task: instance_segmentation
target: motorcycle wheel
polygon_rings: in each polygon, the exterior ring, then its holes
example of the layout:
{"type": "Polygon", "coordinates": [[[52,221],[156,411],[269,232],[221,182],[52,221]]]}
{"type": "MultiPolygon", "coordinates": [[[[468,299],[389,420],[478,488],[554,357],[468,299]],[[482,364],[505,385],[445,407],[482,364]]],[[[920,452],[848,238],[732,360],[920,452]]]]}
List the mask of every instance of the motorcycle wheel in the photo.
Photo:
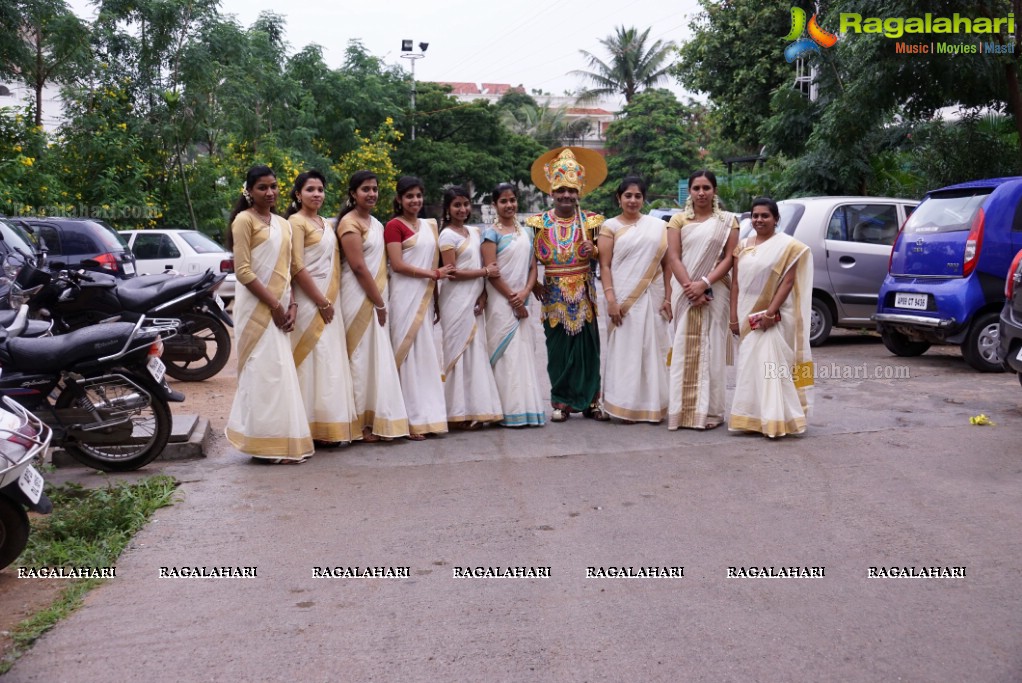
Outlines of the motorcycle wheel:
{"type": "MultiPolygon", "coordinates": [[[[227,365],[231,351],[231,336],[225,325],[215,318],[205,314],[187,314],[180,316],[182,328],[188,330],[183,336],[188,336],[205,346],[203,357],[195,360],[173,360],[166,351],[163,359],[166,365],[166,374],[181,381],[201,381],[215,376],[227,365]]],[[[175,343],[173,338],[164,343],[169,348],[175,343]]]]}
{"type": "Polygon", "coordinates": [[[30,526],[27,514],[22,506],[6,498],[0,498],[0,569],[7,567],[21,554],[27,544],[30,526]]]}
{"type": "MultiPolygon", "coordinates": [[[[133,427],[130,443],[121,444],[91,443],[79,438],[69,439],[60,445],[75,459],[90,467],[104,471],[131,471],[145,466],[161,454],[169,440],[172,426],[172,417],[169,405],[159,389],[155,388],[152,382],[124,369],[117,369],[112,371],[125,376],[132,382],[143,388],[149,394],[149,405],[138,411],[131,419],[133,427]]],[[[55,403],[55,409],[70,408],[80,399],[90,400],[87,394],[76,384],[74,389],[62,391],[55,403]]],[[[119,385],[106,385],[107,391],[116,390],[125,395],[135,393],[135,388],[123,383],[119,385]]],[[[100,420],[107,420],[109,408],[97,407],[97,415],[100,420]]],[[[115,400],[117,396],[107,396],[115,400]]]]}

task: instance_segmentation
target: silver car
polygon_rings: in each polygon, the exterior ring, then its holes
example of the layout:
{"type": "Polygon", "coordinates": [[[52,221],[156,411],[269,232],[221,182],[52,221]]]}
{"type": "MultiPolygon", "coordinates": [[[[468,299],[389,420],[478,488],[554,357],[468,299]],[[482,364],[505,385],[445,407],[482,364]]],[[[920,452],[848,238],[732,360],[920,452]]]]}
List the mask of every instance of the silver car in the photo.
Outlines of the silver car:
{"type": "MultiPolygon", "coordinates": [[[[876,325],[870,318],[876,311],[879,290],[887,273],[893,244],[901,227],[917,205],[919,201],[896,198],[856,196],[801,197],[777,202],[781,217],[777,228],[811,247],[814,263],[814,272],[810,344],[817,347],[829,337],[833,327],[852,328],[872,328],[876,325]]],[[[742,226],[742,236],[751,231],[751,223],[742,226]]]]}

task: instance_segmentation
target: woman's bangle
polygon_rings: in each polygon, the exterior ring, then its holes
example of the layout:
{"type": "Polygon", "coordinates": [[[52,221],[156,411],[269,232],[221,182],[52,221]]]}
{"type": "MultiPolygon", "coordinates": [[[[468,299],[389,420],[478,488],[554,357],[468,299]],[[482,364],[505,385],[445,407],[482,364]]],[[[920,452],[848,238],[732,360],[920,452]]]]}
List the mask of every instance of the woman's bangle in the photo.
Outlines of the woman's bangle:
{"type": "Polygon", "coordinates": [[[386,310],[386,304],[380,306],[376,306],[374,303],[374,308],[377,310],[381,311],[386,310]]]}
{"type": "Polygon", "coordinates": [[[771,315],[765,312],[762,315],[762,317],[769,320],[774,321],[779,317],[775,314],[771,315]]]}
{"type": "Polygon", "coordinates": [[[296,302],[291,302],[289,306],[289,310],[291,308],[296,308],[298,307],[298,303],[296,302]]]}
{"type": "Polygon", "coordinates": [[[321,310],[325,310],[330,307],[332,303],[328,301],[321,305],[318,305],[318,309],[321,310]]]}
{"type": "Polygon", "coordinates": [[[729,325],[738,325],[740,321],[734,320],[731,321],[729,321],[729,325]]]}
{"type": "Polygon", "coordinates": [[[271,312],[275,312],[283,307],[283,303],[278,299],[277,303],[271,310],[271,312]]]}
{"type": "Polygon", "coordinates": [[[440,270],[436,268],[433,272],[433,279],[435,280],[439,280],[440,278],[440,270]]]}
{"type": "Polygon", "coordinates": [[[712,286],[711,282],[710,281],[706,276],[702,276],[700,279],[705,283],[708,288],[712,286]]]}

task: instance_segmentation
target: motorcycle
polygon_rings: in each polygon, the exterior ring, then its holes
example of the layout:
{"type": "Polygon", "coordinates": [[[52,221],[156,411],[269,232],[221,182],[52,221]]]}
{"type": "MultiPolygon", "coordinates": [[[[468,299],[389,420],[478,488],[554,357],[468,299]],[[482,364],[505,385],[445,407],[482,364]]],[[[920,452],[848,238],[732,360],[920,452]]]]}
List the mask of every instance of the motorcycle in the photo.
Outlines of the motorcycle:
{"type": "Polygon", "coordinates": [[[7,567],[22,553],[27,544],[30,527],[26,509],[45,515],[52,512],[52,503],[43,491],[44,480],[32,463],[42,460],[49,446],[52,435],[51,429],[37,417],[8,397],[4,397],[0,409],[0,569],[7,567]]]}
{"type": "Polygon", "coordinates": [[[13,309],[27,302],[34,316],[53,319],[56,334],[61,334],[111,320],[135,318],[140,315],[169,324],[174,319],[176,335],[165,340],[164,359],[168,376],[185,381],[200,381],[215,376],[227,364],[231,351],[231,337],[227,327],[233,327],[233,321],[216,291],[227,275],[209,270],[202,274],[187,276],[164,274],[145,275],[123,280],[101,273],[78,271],[60,271],[55,274],[27,262],[22,264],[12,283],[10,301],[13,309]]]}
{"type": "Polygon", "coordinates": [[[149,463],[162,452],[170,437],[172,420],[169,402],[184,401],[183,394],[171,389],[165,378],[166,367],[160,359],[164,346],[163,338],[174,334],[174,326],[167,324],[149,324],[141,316],[135,323],[113,322],[95,325],[55,337],[25,338],[17,336],[27,323],[28,309],[23,307],[11,330],[0,329],[0,395],[10,397],[48,424],[53,431],[53,445],[61,447],[82,464],[105,471],[124,471],[137,469],[149,463]]]}

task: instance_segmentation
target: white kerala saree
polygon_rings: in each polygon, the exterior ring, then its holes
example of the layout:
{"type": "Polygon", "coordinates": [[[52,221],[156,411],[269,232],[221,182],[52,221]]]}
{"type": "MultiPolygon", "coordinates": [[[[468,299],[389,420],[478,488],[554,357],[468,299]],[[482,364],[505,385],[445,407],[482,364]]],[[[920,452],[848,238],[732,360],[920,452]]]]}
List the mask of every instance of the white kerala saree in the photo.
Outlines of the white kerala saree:
{"type": "MultiPolygon", "coordinates": [[[[390,286],[389,308],[391,312],[390,331],[397,365],[400,375],[410,432],[414,434],[447,433],[447,413],[440,364],[433,329],[435,313],[433,294],[436,283],[433,279],[414,277],[392,272],[390,286]]],[[[408,265],[433,271],[437,266],[439,254],[436,221],[419,219],[415,234],[402,242],[402,258],[408,265]]]]}
{"type": "MultiPolygon", "coordinates": [[[[714,298],[705,306],[692,307],[679,282],[674,279],[672,287],[672,300],[675,328],[670,357],[670,394],[668,418],[668,430],[675,430],[680,427],[702,429],[709,423],[718,425],[724,421],[726,397],[726,369],[728,350],[732,342],[728,326],[730,310],[730,275],[712,284],[714,298]]],[[[738,227],[734,214],[723,212],[701,222],[672,219],[670,229],[680,229],[683,264],[692,281],[707,276],[719,262],[731,230],[738,227]]]]}
{"type": "Polygon", "coordinates": [[[249,211],[244,211],[233,221],[234,257],[239,285],[233,307],[238,360],[237,388],[225,432],[227,439],[238,450],[258,458],[277,458],[300,459],[313,453],[313,444],[304,408],[288,335],[273,323],[271,310],[243,285],[258,279],[286,307],[289,301],[292,246],[290,224],[280,216],[272,215],[269,226],[249,211]]]}
{"type": "MultiPolygon", "coordinates": [[[[487,281],[488,297],[485,314],[486,337],[489,360],[497,386],[503,413],[502,425],[508,427],[541,426],[546,422],[545,405],[540,388],[536,365],[535,325],[529,320],[518,320],[505,297],[487,281]]],[[[532,239],[526,230],[519,226],[514,233],[503,236],[490,227],[483,233],[483,239],[497,244],[497,261],[502,278],[513,291],[521,291],[527,283],[534,257],[532,239]]]]}
{"type": "Polygon", "coordinates": [[[665,296],[662,261],[667,249],[667,227],[665,222],[650,216],[642,216],[636,224],[626,225],[617,217],[603,223],[600,236],[613,239],[612,271],[615,294],[623,316],[621,326],[610,324],[608,329],[603,380],[603,409],[612,416],[623,420],[659,422],[667,415],[668,399],[668,369],[666,364],[669,347],[668,324],[660,312],[665,296]]]}
{"type": "Polygon", "coordinates": [[[295,297],[298,307],[295,327],[290,338],[303,401],[313,439],[328,442],[348,442],[362,438],[361,426],[355,406],[343,321],[339,299],[341,268],[337,238],[333,231],[311,222],[298,213],[290,217],[293,236],[293,260],[295,272],[305,270],[325,300],[333,303],[335,314],[330,324],[326,324],[316,304],[300,287],[295,286],[295,297]]]}
{"type": "Polygon", "coordinates": [[[813,264],[811,250],[804,244],[784,233],[776,233],[762,244],[755,246],[755,235],[745,239],[736,250],[738,269],[738,315],[741,339],[737,363],[735,392],[728,428],[733,431],[755,431],[771,437],[804,432],[811,409],[814,376],[809,340],[813,264]],[[796,269],[794,286],[779,310],[779,322],[767,329],[751,329],[749,314],[765,311],[784,276],[792,267],[796,269]]]}
{"type": "MultiPolygon", "coordinates": [[[[342,260],[341,283],[340,287],[341,313],[346,329],[346,341],[355,403],[360,429],[368,428],[372,434],[387,438],[408,436],[408,421],[388,327],[390,322],[383,326],[379,325],[373,303],[365,294],[347,260],[342,260]]],[[[365,263],[372,273],[383,300],[387,300],[387,267],[382,223],[370,216],[369,225],[363,226],[355,213],[351,212],[343,217],[337,227],[337,234],[341,240],[346,233],[356,233],[361,236],[365,263]]]]}
{"type": "MultiPolygon", "coordinates": [[[[489,361],[483,315],[475,315],[474,307],[485,286],[483,277],[468,280],[445,280],[440,284],[439,305],[443,338],[443,377],[448,423],[494,422],[502,419],[500,398],[489,361]]],[[[454,251],[456,267],[460,270],[479,269],[483,266],[480,252],[481,240],[479,228],[467,225],[468,237],[464,237],[451,229],[445,229],[441,234],[439,242],[441,252],[454,251]]]]}

